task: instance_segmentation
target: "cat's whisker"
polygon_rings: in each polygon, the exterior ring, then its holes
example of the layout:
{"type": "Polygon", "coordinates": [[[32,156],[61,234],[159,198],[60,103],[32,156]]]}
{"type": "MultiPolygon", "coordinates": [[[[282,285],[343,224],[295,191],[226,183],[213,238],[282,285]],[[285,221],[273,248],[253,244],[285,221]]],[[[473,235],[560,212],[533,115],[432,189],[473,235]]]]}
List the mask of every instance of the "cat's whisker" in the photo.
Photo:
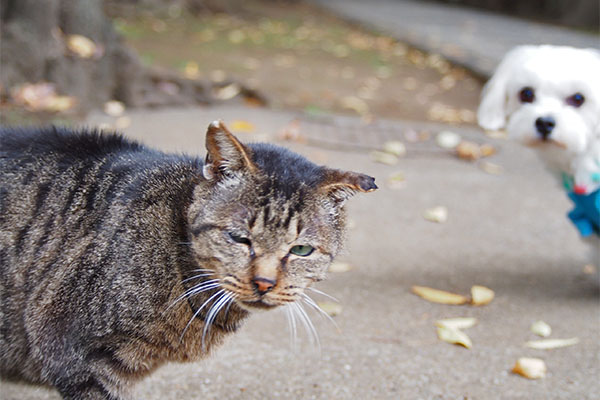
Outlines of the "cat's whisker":
{"type": "Polygon", "coordinates": [[[206,351],[205,343],[205,339],[207,334],[210,330],[212,323],[217,316],[219,312],[223,307],[226,304],[231,301],[232,301],[233,297],[229,292],[224,292],[222,296],[217,299],[210,308],[204,321],[204,325],[201,343],[202,343],[202,349],[206,351]]]}
{"type": "Polygon", "coordinates": [[[229,316],[229,311],[231,306],[235,301],[236,298],[240,296],[239,295],[235,293],[231,292],[229,292],[231,296],[231,300],[228,304],[225,310],[225,319],[227,320],[229,316]]]}
{"type": "Polygon", "coordinates": [[[208,280],[199,283],[186,290],[183,295],[188,295],[195,292],[195,291],[203,289],[204,287],[213,285],[221,281],[217,278],[208,280]]]}
{"type": "Polygon", "coordinates": [[[209,290],[216,288],[220,286],[220,283],[212,283],[210,284],[201,286],[188,290],[188,292],[184,293],[183,298],[190,297],[209,290]]]}
{"type": "Polygon", "coordinates": [[[172,304],[167,307],[167,312],[171,308],[176,304],[187,297],[218,287],[220,284],[218,279],[212,279],[214,280],[205,281],[187,290],[175,300],[174,300],[172,304]]]}
{"type": "Polygon", "coordinates": [[[336,298],[322,291],[315,288],[310,287],[306,287],[305,289],[321,295],[326,297],[338,303],[339,303],[339,300],[336,298]]]}
{"type": "Polygon", "coordinates": [[[200,312],[212,299],[225,292],[225,290],[221,289],[211,296],[198,308],[189,321],[183,331],[180,338],[180,342],[182,342],[185,334],[187,330],[193,321],[198,315],[200,312]]]}
{"type": "Polygon", "coordinates": [[[302,306],[299,302],[290,303],[295,309],[299,318],[303,325],[311,343],[316,343],[318,349],[321,350],[320,341],[317,333],[312,322],[306,312],[302,306]]]}
{"type": "Polygon", "coordinates": [[[291,346],[294,352],[297,348],[297,330],[296,319],[294,314],[294,310],[291,306],[291,303],[284,308],[286,315],[290,332],[290,336],[291,346]]]}
{"type": "Polygon", "coordinates": [[[301,296],[303,301],[317,311],[322,316],[326,317],[335,327],[339,334],[340,332],[341,334],[341,330],[333,318],[326,312],[311,298],[306,294],[302,292],[301,296]]]}
{"type": "Polygon", "coordinates": [[[203,268],[200,268],[196,269],[192,269],[191,272],[209,272],[214,273],[214,270],[210,269],[203,268]]]}
{"type": "Polygon", "coordinates": [[[203,273],[205,274],[201,274],[190,277],[185,279],[180,282],[183,283],[184,283],[191,280],[197,279],[199,278],[214,275],[210,273],[203,273]]]}

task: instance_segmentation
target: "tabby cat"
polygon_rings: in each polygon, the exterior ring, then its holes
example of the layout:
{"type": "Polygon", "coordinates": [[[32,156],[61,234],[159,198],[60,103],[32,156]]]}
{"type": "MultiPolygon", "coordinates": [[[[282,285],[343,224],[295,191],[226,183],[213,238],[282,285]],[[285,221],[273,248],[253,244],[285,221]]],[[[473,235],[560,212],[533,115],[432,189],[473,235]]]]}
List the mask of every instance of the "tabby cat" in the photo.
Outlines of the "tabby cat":
{"type": "Polygon", "coordinates": [[[318,166],[285,149],[267,144],[241,144],[220,121],[211,123],[206,136],[207,160],[156,151],[112,133],[76,132],[54,127],[41,129],[0,129],[0,373],[4,378],[53,385],[65,399],[126,399],[131,385],[168,361],[194,361],[206,356],[228,334],[234,332],[251,311],[295,304],[311,284],[320,280],[342,244],[345,200],[357,192],[369,192],[377,188],[371,176],[318,166]]]}

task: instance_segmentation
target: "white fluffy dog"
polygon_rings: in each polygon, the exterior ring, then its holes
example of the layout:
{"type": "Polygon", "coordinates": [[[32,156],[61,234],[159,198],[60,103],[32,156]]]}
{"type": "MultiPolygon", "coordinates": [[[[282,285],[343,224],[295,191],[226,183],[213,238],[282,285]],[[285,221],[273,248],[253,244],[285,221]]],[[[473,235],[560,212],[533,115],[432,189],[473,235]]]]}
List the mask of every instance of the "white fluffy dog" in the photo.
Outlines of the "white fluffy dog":
{"type": "Polygon", "coordinates": [[[600,185],[600,51],[593,49],[578,49],[570,47],[545,45],[539,46],[518,46],[508,52],[483,90],[478,115],[479,124],[486,129],[495,130],[505,128],[511,138],[536,148],[549,169],[558,176],[575,204],[575,209],[568,215],[584,237],[598,235],[600,197],[598,189],[600,185]]]}

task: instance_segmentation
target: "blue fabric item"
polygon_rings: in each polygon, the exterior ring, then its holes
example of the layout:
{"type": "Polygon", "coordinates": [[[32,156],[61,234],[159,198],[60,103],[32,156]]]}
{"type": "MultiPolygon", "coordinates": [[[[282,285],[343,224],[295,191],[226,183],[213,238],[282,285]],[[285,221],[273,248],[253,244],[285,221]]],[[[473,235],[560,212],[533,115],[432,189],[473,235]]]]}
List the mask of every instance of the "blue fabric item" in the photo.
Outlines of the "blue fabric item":
{"type": "Polygon", "coordinates": [[[579,231],[582,237],[587,237],[595,233],[596,235],[600,236],[600,189],[599,189],[589,194],[577,194],[573,192],[569,192],[568,195],[575,205],[574,209],[569,212],[568,216],[579,231]]]}

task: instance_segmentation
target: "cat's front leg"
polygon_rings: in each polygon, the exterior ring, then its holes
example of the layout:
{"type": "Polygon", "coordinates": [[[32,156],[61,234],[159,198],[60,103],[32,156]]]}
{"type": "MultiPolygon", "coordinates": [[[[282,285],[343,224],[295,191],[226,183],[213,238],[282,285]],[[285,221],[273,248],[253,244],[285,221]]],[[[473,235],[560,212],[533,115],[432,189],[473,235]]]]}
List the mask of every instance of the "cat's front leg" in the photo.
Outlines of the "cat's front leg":
{"type": "Polygon", "coordinates": [[[66,400],[124,400],[128,399],[121,394],[116,395],[121,391],[115,388],[108,389],[105,384],[103,384],[101,380],[87,373],[83,373],[73,377],[56,379],[54,384],[63,398],[66,400]]]}

